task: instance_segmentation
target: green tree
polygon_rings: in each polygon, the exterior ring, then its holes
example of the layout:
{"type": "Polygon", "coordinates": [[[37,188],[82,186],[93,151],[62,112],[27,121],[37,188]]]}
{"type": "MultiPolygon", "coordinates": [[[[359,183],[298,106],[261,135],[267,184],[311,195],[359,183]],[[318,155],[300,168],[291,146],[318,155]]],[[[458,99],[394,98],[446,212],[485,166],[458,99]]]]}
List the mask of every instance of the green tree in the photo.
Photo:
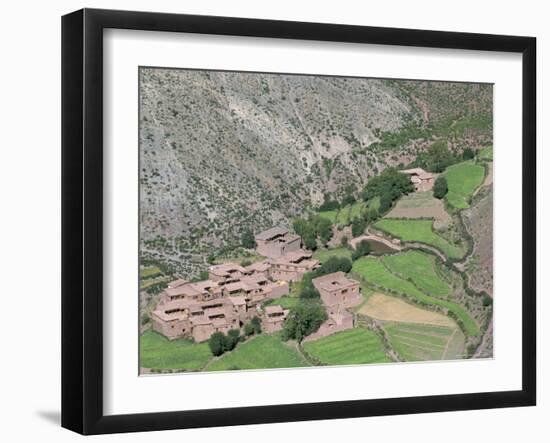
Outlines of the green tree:
{"type": "Polygon", "coordinates": [[[433,192],[434,197],[441,199],[446,195],[448,191],[448,187],[446,179],[444,176],[438,176],[434,183],[433,192]]]}
{"type": "Polygon", "coordinates": [[[353,219],[352,224],[352,236],[355,237],[362,235],[364,233],[366,226],[366,221],[361,218],[358,217],[353,219]]]}
{"type": "Polygon", "coordinates": [[[361,257],[362,257],[369,254],[371,250],[370,244],[369,244],[367,240],[363,240],[357,244],[355,250],[352,254],[352,260],[354,261],[361,257]]]}
{"type": "Polygon", "coordinates": [[[470,148],[468,147],[463,150],[462,157],[465,160],[469,160],[474,158],[475,156],[475,152],[470,148]]]}
{"type": "Polygon", "coordinates": [[[251,319],[251,320],[250,324],[253,326],[255,334],[259,334],[262,332],[261,321],[259,317],[255,316],[251,319]]]}
{"type": "Polygon", "coordinates": [[[251,323],[247,323],[244,325],[243,332],[245,336],[250,336],[254,334],[255,333],[255,329],[253,325],[251,323]]]}
{"type": "Polygon", "coordinates": [[[254,249],[256,246],[256,242],[253,234],[251,230],[247,230],[243,232],[241,239],[242,246],[248,249],[254,249]]]}
{"type": "Polygon", "coordinates": [[[292,309],[284,323],[283,332],[283,340],[294,339],[300,342],[307,336],[318,330],[321,324],[328,318],[324,307],[320,301],[309,299],[307,300],[302,300],[292,309]]]}
{"type": "Polygon", "coordinates": [[[227,351],[234,349],[237,344],[240,340],[240,333],[238,329],[231,329],[225,338],[226,344],[225,342],[225,347],[227,351]]]}
{"type": "Polygon", "coordinates": [[[301,289],[299,296],[302,299],[319,299],[320,295],[317,289],[311,285],[306,286],[301,289]]]}
{"type": "Polygon", "coordinates": [[[220,332],[216,332],[212,334],[208,342],[210,350],[214,356],[218,356],[223,354],[226,350],[226,338],[224,334],[220,332]]]}

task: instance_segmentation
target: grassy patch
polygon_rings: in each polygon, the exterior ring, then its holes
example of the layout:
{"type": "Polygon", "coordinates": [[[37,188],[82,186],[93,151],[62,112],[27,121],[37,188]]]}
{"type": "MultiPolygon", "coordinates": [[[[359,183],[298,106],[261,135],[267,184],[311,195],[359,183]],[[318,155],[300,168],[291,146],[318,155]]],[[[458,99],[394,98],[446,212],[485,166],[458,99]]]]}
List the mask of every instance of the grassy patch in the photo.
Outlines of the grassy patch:
{"type": "Polygon", "coordinates": [[[348,249],[343,247],[327,249],[319,249],[313,253],[313,257],[323,263],[328,259],[333,256],[338,257],[345,257],[351,259],[352,252],[348,249]]]}
{"type": "Polygon", "coordinates": [[[434,221],[419,219],[383,219],[377,222],[373,225],[391,235],[399,238],[405,241],[412,242],[418,242],[433,246],[441,251],[448,257],[454,259],[459,259],[463,257],[465,253],[465,249],[454,245],[433,231],[432,226],[434,221]]]}
{"type": "Polygon", "coordinates": [[[163,273],[162,272],[157,266],[150,266],[148,267],[144,267],[140,268],[140,278],[143,279],[149,279],[154,277],[159,276],[163,273]]]}
{"type": "Polygon", "coordinates": [[[438,306],[454,313],[455,316],[461,320],[467,333],[472,336],[477,336],[480,332],[478,325],[470,316],[466,310],[456,303],[427,295],[419,290],[414,284],[391,273],[380,260],[372,257],[364,257],[354,262],[352,271],[367,282],[400,294],[405,294],[423,304],[428,305],[438,306]]]}
{"type": "Polygon", "coordinates": [[[283,309],[290,309],[296,306],[296,305],[299,301],[299,298],[294,296],[283,296],[283,297],[276,299],[271,300],[264,304],[264,306],[274,305],[278,305],[282,306],[283,309]]]}
{"type": "Polygon", "coordinates": [[[458,328],[445,327],[441,326],[411,324],[405,323],[388,323],[383,326],[389,337],[390,344],[403,360],[408,361],[417,361],[451,359],[462,358],[464,351],[464,336],[458,328]]]}
{"type": "Polygon", "coordinates": [[[264,334],[250,339],[247,341],[238,345],[234,350],[224,355],[210,364],[205,370],[212,371],[247,369],[285,368],[309,366],[308,363],[296,349],[281,341],[279,334],[269,335],[264,334]]]}
{"type": "Polygon", "coordinates": [[[317,214],[323,218],[327,219],[333,224],[335,224],[337,216],[338,216],[339,210],[333,210],[329,211],[321,211],[317,214]]]}
{"type": "Polygon", "coordinates": [[[471,161],[467,161],[451,166],[445,171],[444,175],[447,181],[448,187],[448,193],[446,197],[449,204],[458,209],[464,209],[469,207],[469,200],[473,193],[483,182],[485,171],[484,167],[471,161]]]}
{"type": "Polygon", "coordinates": [[[450,288],[448,284],[439,277],[435,270],[435,257],[419,251],[410,250],[402,253],[387,256],[382,259],[384,263],[392,272],[400,275],[410,280],[425,293],[435,296],[446,296],[450,294],[450,288]]]}
{"type": "Polygon", "coordinates": [[[313,341],[304,343],[304,348],[308,353],[317,358],[323,363],[329,365],[359,364],[376,363],[382,363],[391,361],[384,352],[382,344],[379,338],[374,332],[361,328],[355,328],[350,330],[339,332],[323,338],[313,341]]]}
{"type": "Polygon", "coordinates": [[[493,149],[492,145],[487,147],[483,148],[478,152],[478,159],[485,161],[493,161],[493,149]]]}
{"type": "Polygon", "coordinates": [[[212,355],[207,343],[193,343],[189,340],[181,339],[171,341],[156,332],[150,330],[141,335],[139,342],[140,348],[140,366],[146,368],[196,371],[204,367],[212,355]]]}

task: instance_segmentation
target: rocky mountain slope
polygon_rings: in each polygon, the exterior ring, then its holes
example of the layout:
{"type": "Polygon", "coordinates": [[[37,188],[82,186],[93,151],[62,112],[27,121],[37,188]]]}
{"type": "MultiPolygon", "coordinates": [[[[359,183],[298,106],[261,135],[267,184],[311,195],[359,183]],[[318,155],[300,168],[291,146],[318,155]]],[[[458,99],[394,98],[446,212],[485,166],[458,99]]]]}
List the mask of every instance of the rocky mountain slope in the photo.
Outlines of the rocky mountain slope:
{"type": "Polygon", "coordinates": [[[276,225],[288,226],[293,218],[321,202],[326,191],[338,197],[350,189],[359,191],[369,177],[390,165],[407,164],[437,135],[441,125],[446,129],[459,125],[449,136],[451,145],[460,149],[460,142],[481,143],[487,134],[484,126],[479,134],[471,123],[464,131],[462,119],[490,115],[492,92],[491,86],[424,82],[400,82],[387,80],[146,68],[140,68],[140,216],[142,256],[174,263],[182,275],[193,276],[209,256],[239,245],[242,232],[247,229],[257,231],[276,225]],[[415,128],[424,128],[421,135],[415,128]]]}

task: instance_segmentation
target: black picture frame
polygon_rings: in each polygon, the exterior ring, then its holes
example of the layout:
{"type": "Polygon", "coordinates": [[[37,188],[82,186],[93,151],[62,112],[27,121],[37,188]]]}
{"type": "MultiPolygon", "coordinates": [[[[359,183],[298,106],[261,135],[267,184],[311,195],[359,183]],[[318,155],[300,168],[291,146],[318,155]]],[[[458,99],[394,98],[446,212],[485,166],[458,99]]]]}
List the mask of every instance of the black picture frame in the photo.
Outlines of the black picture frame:
{"type": "Polygon", "coordinates": [[[62,426],[82,434],[96,434],[311,420],[526,406],[536,405],[536,38],[526,37],[402,29],[207,16],[83,9],[64,16],[62,20],[62,426]],[[275,405],[106,416],[103,411],[103,298],[102,294],[103,274],[103,146],[103,30],[108,28],[307,40],[506,52],[522,54],[523,79],[522,118],[522,173],[523,195],[522,220],[522,390],[512,391],[297,404],[275,405]]]}

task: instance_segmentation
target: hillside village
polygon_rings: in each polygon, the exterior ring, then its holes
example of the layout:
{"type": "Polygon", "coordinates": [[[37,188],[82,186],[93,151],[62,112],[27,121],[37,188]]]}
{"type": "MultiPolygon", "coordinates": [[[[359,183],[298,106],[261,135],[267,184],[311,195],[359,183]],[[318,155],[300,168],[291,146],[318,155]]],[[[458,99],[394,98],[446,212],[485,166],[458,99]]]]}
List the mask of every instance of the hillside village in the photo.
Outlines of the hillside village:
{"type": "Polygon", "coordinates": [[[485,358],[492,358],[493,262],[492,234],[493,222],[493,85],[485,84],[172,69],[142,67],[139,71],[140,215],[140,361],[141,374],[192,371],[208,371],[485,358]]]}
{"type": "Polygon", "coordinates": [[[176,360],[197,354],[196,361],[175,367],[155,368],[153,364],[143,364],[142,373],[176,371],[243,369],[258,367],[286,367],[318,365],[483,357],[492,355],[492,280],[486,278],[481,288],[471,289],[467,271],[476,268],[480,242],[471,218],[492,194],[491,176],[492,152],[484,149],[462,161],[454,160],[440,173],[431,173],[418,166],[393,172],[389,170],[365,189],[366,203],[357,202],[334,209],[331,201],[308,219],[295,218],[293,230],[278,225],[253,235],[254,250],[248,252],[250,259],[222,261],[208,266],[201,279],[178,278],[169,282],[152,301],[156,300],[145,319],[142,354],[147,361],[154,344],[176,360]],[[386,189],[385,180],[403,187],[385,209],[380,207],[381,189],[386,189]],[[310,230],[321,229],[319,221],[328,221],[330,239],[323,240],[320,230],[311,250],[306,247],[310,230]],[[472,183],[464,198],[456,195],[457,183],[463,188],[464,181],[472,183]],[[359,219],[351,216],[358,204],[364,214],[358,230],[354,228],[359,219]],[[147,331],[147,327],[169,340],[165,346],[147,331]],[[377,216],[369,216],[369,202],[377,202],[377,216]],[[443,177],[445,182],[445,195],[435,199],[443,177]],[[261,363],[267,351],[273,363],[261,363]],[[185,350],[171,351],[170,342],[185,350]],[[470,174],[483,172],[472,182],[470,174]],[[340,244],[330,243],[337,237],[340,244]]]}
{"type": "MultiPolygon", "coordinates": [[[[276,303],[262,308],[262,304],[289,294],[289,282],[300,282],[305,273],[315,271],[319,266],[319,261],[311,258],[312,252],[301,249],[301,237],[289,233],[287,229],[276,227],[256,235],[257,251],[269,259],[243,267],[234,263],[226,263],[210,266],[208,270],[208,281],[190,282],[181,279],[171,282],[161,295],[159,303],[152,313],[152,329],[171,339],[188,337],[200,342],[207,340],[217,331],[226,334],[232,329],[239,329],[254,317],[261,318],[262,329],[269,333],[281,330],[289,311],[276,303]]],[[[346,277],[341,271],[312,279],[313,284],[318,291],[327,311],[328,318],[320,327],[315,336],[320,337],[353,327],[353,316],[345,309],[358,305],[362,300],[359,295],[359,283],[346,277]]]]}

